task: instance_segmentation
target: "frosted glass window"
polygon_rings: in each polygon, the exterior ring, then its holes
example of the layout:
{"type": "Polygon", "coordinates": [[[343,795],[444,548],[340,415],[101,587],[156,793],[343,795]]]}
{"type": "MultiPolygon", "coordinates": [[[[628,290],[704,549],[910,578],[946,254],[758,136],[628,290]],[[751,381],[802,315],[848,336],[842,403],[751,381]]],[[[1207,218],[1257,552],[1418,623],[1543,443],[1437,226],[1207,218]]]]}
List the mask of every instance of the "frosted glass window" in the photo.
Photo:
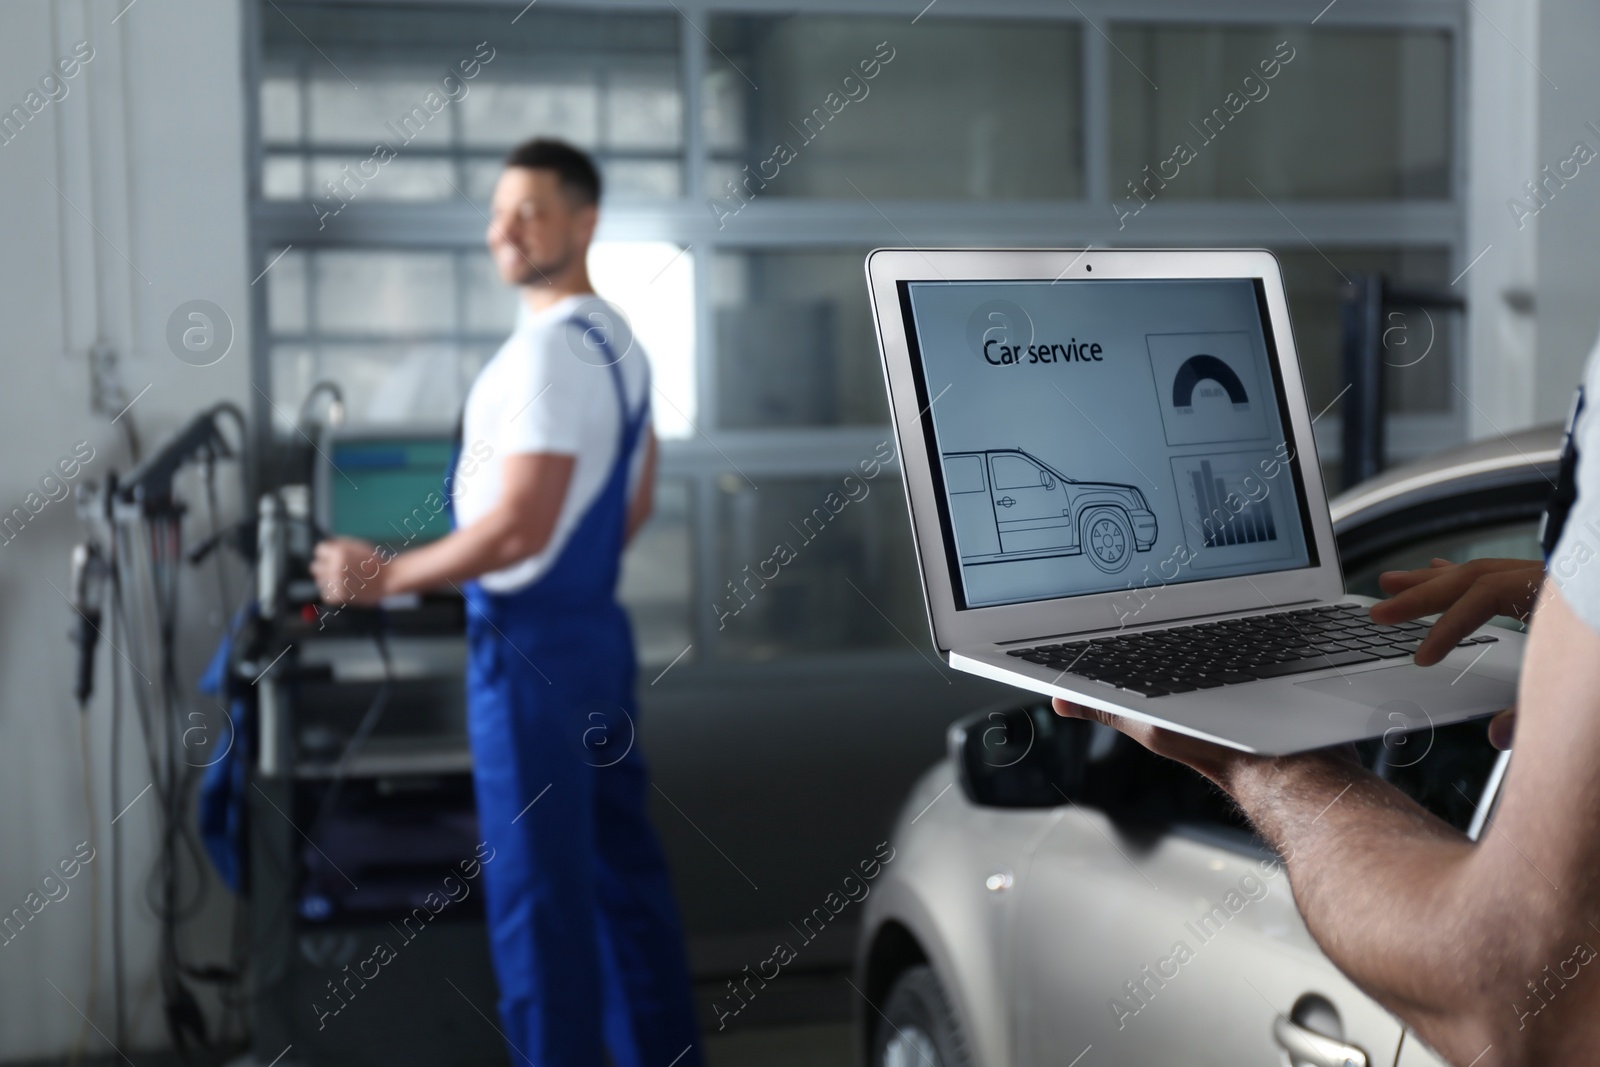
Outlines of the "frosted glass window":
{"type": "Polygon", "coordinates": [[[714,539],[716,554],[713,609],[719,618],[718,655],[741,660],[764,660],[792,654],[840,649],[912,651],[907,640],[927,645],[927,629],[902,490],[896,473],[888,469],[869,481],[857,477],[850,490],[858,497],[833,516],[825,503],[830,494],[844,495],[839,478],[761,478],[759,492],[733,474],[720,479],[714,539]],[[774,557],[779,545],[787,546],[792,556],[774,557]]]}
{"type": "Polygon", "coordinates": [[[623,310],[641,347],[650,356],[654,389],[651,400],[655,431],[663,438],[691,437],[696,419],[694,354],[695,350],[694,252],[668,242],[640,242],[597,242],[590,250],[589,269],[596,291],[623,310]]]}
{"type": "MultiPolygon", "coordinates": [[[[787,197],[1013,200],[1071,198],[1082,194],[1082,75],[1078,26],[1070,21],[925,19],[913,26],[900,19],[797,15],[793,16],[724,16],[713,19],[705,94],[705,119],[713,152],[731,154],[734,165],[769,179],[757,194],[787,197]]],[[[707,189],[707,196],[728,196],[724,183],[707,189]]]]}
{"type": "Polygon", "coordinates": [[[729,430],[790,426],[887,424],[888,414],[867,293],[861,275],[866,249],[820,250],[761,249],[719,252],[714,259],[711,277],[719,427],[729,430]]]}
{"type": "Polygon", "coordinates": [[[460,104],[463,138],[467,144],[508,147],[536,135],[561,138],[583,148],[594,148],[598,142],[599,94],[593,80],[583,81],[524,83],[480,82],[460,104]]]}
{"type": "Polygon", "coordinates": [[[606,196],[624,200],[673,198],[682,194],[681,166],[675,162],[616,160],[601,166],[606,196]]]}
{"type": "Polygon", "coordinates": [[[307,297],[307,255],[302,252],[273,249],[268,252],[265,265],[266,273],[260,283],[267,286],[268,329],[275,334],[303,334],[309,332],[309,319],[307,297]]]}
{"type": "Polygon", "coordinates": [[[640,665],[653,671],[644,678],[648,682],[670,664],[694,663],[691,603],[695,571],[693,565],[692,485],[682,479],[661,479],[655,487],[653,515],[629,545],[624,555],[618,595],[632,620],[640,665]]]}
{"type": "Polygon", "coordinates": [[[293,434],[296,415],[303,401],[318,378],[315,354],[307,345],[273,345],[269,355],[272,379],[273,401],[269,408],[274,428],[279,434],[293,434]]]}
{"type": "MultiPolygon", "coordinates": [[[[1338,271],[1315,250],[1304,247],[1278,250],[1310,407],[1314,414],[1333,402],[1344,387],[1341,340],[1340,297],[1345,283],[1341,274],[1381,273],[1399,287],[1448,291],[1452,276],[1449,253],[1444,249],[1325,248],[1338,271]]],[[[1387,408],[1392,413],[1441,413],[1453,410],[1458,317],[1450,312],[1395,309],[1385,323],[1384,374],[1387,408]]]]}
{"type": "Polygon", "coordinates": [[[340,251],[321,252],[317,257],[315,275],[318,325],[323,331],[394,334],[425,331],[449,331],[454,325],[455,299],[453,257],[446,253],[340,251]]]}
{"type": "Polygon", "coordinates": [[[315,156],[310,163],[311,185],[310,196],[318,205],[318,213],[341,209],[341,202],[356,203],[369,200],[406,201],[445,199],[457,195],[451,185],[459,185],[455,178],[453,163],[444,159],[420,159],[398,156],[382,164],[372,155],[362,156],[315,156]]]}
{"type": "Polygon", "coordinates": [[[1118,199],[1130,196],[1129,183],[1144,184],[1147,166],[1160,179],[1142,192],[1158,199],[1233,199],[1288,198],[1341,200],[1442,198],[1450,194],[1452,107],[1451,37],[1443,30],[1168,25],[1115,25],[1111,38],[1128,59],[1112,56],[1111,191],[1118,199]]]}
{"type": "Polygon", "coordinates": [[[269,200],[301,199],[306,195],[304,161],[298,156],[269,155],[264,158],[262,176],[262,195],[269,200]]]}
{"type": "Polygon", "coordinates": [[[465,293],[465,330],[474,333],[508,334],[516,323],[519,291],[502,281],[492,261],[486,251],[480,249],[464,252],[461,256],[461,267],[465,293]]]}
{"type": "Polygon", "coordinates": [[[488,202],[506,150],[533,137],[561,138],[595,154],[610,196],[624,201],[673,199],[683,195],[684,111],[680,60],[682,19],[674,12],[587,11],[538,5],[519,13],[514,27],[500,5],[475,3],[347,5],[278,0],[262,9],[263,69],[258,108],[264,153],[260,185],[269,200],[327,199],[331,179],[348,200],[395,202],[488,202]],[[390,152],[396,158],[375,168],[366,162],[390,152]]]}
{"type": "Polygon", "coordinates": [[[319,374],[340,383],[349,420],[356,424],[425,424],[448,427],[458,420],[465,398],[466,386],[461,377],[459,348],[449,344],[395,342],[379,344],[324,344],[319,351],[319,374]]]}
{"type": "Polygon", "coordinates": [[[605,99],[607,142],[610,147],[634,149],[676,149],[682,142],[682,103],[674,68],[657,71],[642,70],[619,73],[611,77],[605,99]]]}
{"type": "Polygon", "coordinates": [[[260,135],[266,142],[295,142],[301,138],[301,106],[300,85],[296,79],[287,77],[269,77],[263,79],[260,86],[260,135]]]}
{"type": "Polygon", "coordinates": [[[437,80],[420,77],[401,79],[365,77],[354,86],[342,79],[315,79],[309,83],[310,140],[320,143],[344,143],[362,146],[383,141],[398,150],[407,142],[422,145],[444,145],[450,141],[450,109],[456,107],[439,94],[437,80]]]}

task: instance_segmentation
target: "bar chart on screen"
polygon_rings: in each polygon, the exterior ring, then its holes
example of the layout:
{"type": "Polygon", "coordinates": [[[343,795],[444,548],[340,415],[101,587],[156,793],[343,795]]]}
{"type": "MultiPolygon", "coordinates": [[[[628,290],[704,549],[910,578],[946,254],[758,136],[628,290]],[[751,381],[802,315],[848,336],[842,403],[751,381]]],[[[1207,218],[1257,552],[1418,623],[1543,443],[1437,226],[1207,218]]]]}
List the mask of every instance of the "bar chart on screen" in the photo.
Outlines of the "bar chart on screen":
{"type": "MultiPolygon", "coordinates": [[[[1201,521],[1203,544],[1208,547],[1276,540],[1277,536],[1270,506],[1261,501],[1253,501],[1245,494],[1245,486],[1229,488],[1222,478],[1215,476],[1211,460],[1202,460],[1199,469],[1191,471],[1192,489],[1203,516],[1201,521]]],[[[1252,487],[1254,492],[1261,493],[1260,489],[1252,487]]]]}
{"type": "Polygon", "coordinates": [[[1173,457],[1171,461],[1186,542],[1194,552],[1196,567],[1218,566],[1247,561],[1265,561],[1288,554],[1288,545],[1280,533],[1285,517],[1277,510],[1288,496],[1285,485],[1278,484],[1285,476],[1266,477],[1260,464],[1262,455],[1252,451],[1218,455],[1173,457]]]}

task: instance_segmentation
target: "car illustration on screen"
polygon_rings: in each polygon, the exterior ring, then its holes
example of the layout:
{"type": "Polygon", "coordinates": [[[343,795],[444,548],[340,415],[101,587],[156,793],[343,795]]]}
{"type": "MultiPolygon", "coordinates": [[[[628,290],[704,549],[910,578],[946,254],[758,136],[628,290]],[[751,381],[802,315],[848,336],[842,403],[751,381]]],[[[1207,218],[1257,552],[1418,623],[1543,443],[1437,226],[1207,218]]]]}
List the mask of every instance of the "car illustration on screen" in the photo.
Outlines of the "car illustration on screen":
{"type": "Polygon", "coordinates": [[[1073,480],[1021,448],[943,453],[950,511],[959,555],[965,565],[1082,554],[1103,573],[1123,571],[1135,553],[1151,550],[1158,533],[1157,520],[1140,489],[1127,484],[1073,480]]]}

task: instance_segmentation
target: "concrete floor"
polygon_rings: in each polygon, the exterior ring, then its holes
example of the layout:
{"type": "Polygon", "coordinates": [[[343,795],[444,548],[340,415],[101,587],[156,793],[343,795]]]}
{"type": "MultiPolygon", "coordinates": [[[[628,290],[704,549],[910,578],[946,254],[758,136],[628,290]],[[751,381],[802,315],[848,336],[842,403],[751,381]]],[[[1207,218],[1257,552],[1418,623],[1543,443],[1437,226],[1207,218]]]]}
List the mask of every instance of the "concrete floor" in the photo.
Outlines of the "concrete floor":
{"type": "Polygon", "coordinates": [[[796,1026],[753,1028],[743,1032],[708,1036],[705,1040],[707,1067],[852,1067],[856,1062],[854,1026],[848,1023],[819,1023],[796,1026]]]}
{"type": "MultiPolygon", "coordinates": [[[[707,1067],[855,1067],[857,1046],[853,1024],[846,1022],[820,1022],[780,1026],[753,1026],[705,1036],[704,1045],[707,1067]]],[[[137,1054],[138,1067],[262,1067],[248,1052],[213,1050],[187,1062],[173,1053],[137,1054]]],[[[80,1067],[122,1067],[127,1061],[114,1054],[87,1056],[80,1067]]],[[[41,1061],[15,1067],[63,1067],[66,1059],[41,1061]]]]}
{"type": "MultiPolygon", "coordinates": [[[[857,997],[848,980],[848,971],[834,969],[786,975],[767,989],[720,1032],[709,1006],[722,990],[708,980],[697,984],[694,994],[701,1013],[701,1029],[707,1067],[856,1067],[858,1045],[852,1013],[857,997]]],[[[190,1061],[172,1052],[135,1054],[132,1061],[143,1067],[266,1067],[248,1052],[235,1046],[198,1051],[190,1061]]],[[[122,1067],[130,1061],[114,1053],[99,1053],[86,1057],[78,1067],[122,1067]]],[[[65,1067],[66,1058],[14,1064],[9,1067],[65,1067]]],[[[289,1058],[275,1067],[291,1067],[289,1058]]]]}
{"type": "Polygon", "coordinates": [[[722,987],[707,980],[696,984],[696,994],[708,1067],[855,1067],[857,1042],[853,1017],[859,996],[851,985],[846,968],[786,974],[768,986],[719,1032],[716,1013],[708,1009],[713,1000],[726,1000],[722,987]]]}

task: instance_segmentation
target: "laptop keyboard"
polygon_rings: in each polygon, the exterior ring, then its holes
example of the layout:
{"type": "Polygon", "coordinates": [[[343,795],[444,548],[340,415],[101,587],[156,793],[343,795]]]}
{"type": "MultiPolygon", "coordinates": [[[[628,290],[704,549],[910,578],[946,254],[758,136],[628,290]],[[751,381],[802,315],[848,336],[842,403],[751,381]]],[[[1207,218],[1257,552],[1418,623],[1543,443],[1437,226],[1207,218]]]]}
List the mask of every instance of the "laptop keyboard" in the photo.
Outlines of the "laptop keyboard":
{"type": "MultiPolygon", "coordinates": [[[[1413,621],[1389,627],[1373,624],[1362,605],[1328,605],[1289,611],[1011,650],[1008,655],[1151,697],[1161,696],[1406,656],[1416,652],[1431,624],[1413,621]]],[[[1474,635],[1461,641],[1459,647],[1496,642],[1494,636],[1474,635]]]]}

